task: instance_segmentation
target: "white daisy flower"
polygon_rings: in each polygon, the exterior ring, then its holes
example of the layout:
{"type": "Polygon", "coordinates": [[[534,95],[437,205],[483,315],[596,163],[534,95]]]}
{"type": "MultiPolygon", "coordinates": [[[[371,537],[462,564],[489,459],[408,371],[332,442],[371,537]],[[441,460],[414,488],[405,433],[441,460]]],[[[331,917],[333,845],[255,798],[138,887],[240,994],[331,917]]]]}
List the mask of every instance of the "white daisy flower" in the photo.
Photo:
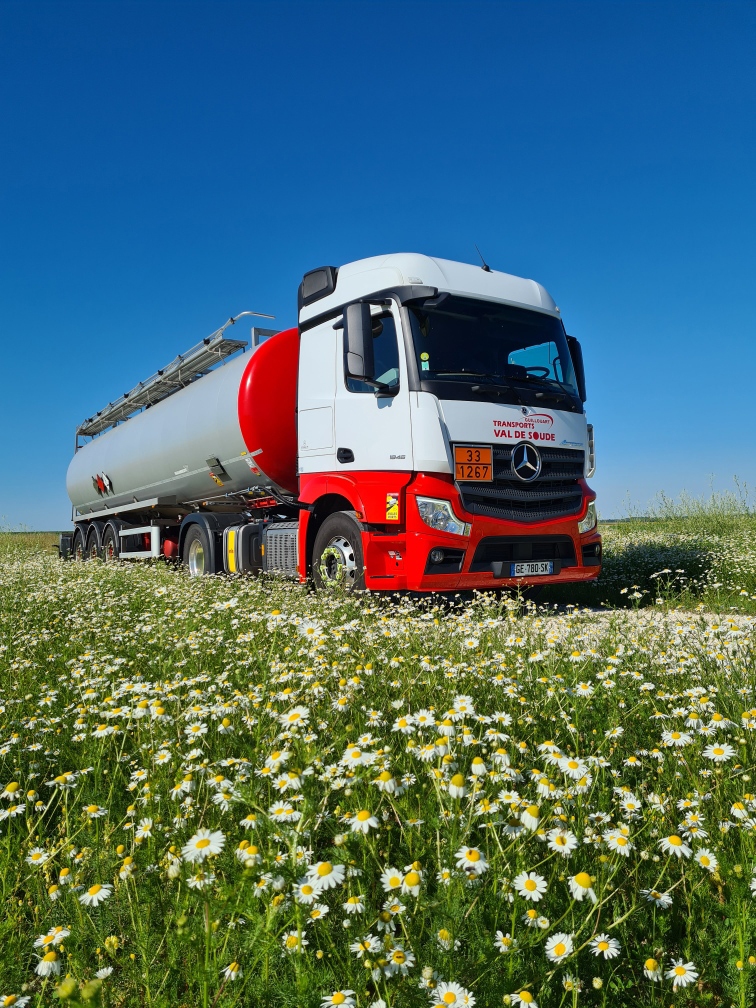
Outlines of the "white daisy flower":
{"type": "Polygon", "coordinates": [[[315,884],[314,880],[309,876],[305,876],[297,882],[293,889],[293,895],[296,902],[305,905],[312,905],[317,899],[322,889],[315,884]]]}
{"type": "Polygon", "coordinates": [[[568,884],[571,894],[575,900],[581,901],[587,896],[594,904],[598,901],[593,889],[591,876],[585,872],[580,872],[568,879],[568,884]]]}
{"type": "Polygon", "coordinates": [[[109,898],[112,893],[112,885],[106,884],[94,884],[78,897],[80,903],[87,906],[95,907],[109,898]]]}
{"type": "Polygon", "coordinates": [[[602,933],[594,938],[590,943],[590,948],[595,956],[602,956],[606,959],[610,959],[619,955],[621,948],[620,943],[615,939],[610,937],[606,934],[602,933]]]}
{"type": "Polygon", "coordinates": [[[522,872],[514,878],[512,884],[518,894],[529,900],[536,902],[540,900],[548,888],[546,880],[541,876],[533,872],[522,872]]]}
{"type": "Polygon", "coordinates": [[[662,963],[654,958],[648,958],[644,963],[643,973],[649,980],[656,981],[662,980],[662,963]]]}
{"type": "Polygon", "coordinates": [[[571,934],[563,933],[556,933],[547,939],[545,947],[545,953],[548,959],[553,962],[560,962],[569,956],[573,950],[573,939],[571,934]]]}
{"type": "Polygon", "coordinates": [[[295,929],[284,933],[282,940],[283,947],[287,954],[299,953],[303,953],[305,947],[310,943],[306,939],[304,929],[300,933],[295,929]]]}
{"type": "Polygon", "coordinates": [[[468,1008],[476,1003],[476,999],[469,990],[454,982],[449,982],[443,981],[437,985],[432,992],[432,1006],[444,1006],[444,1008],[461,1008],[461,1006],[468,1008]]]}
{"type": "Polygon", "coordinates": [[[695,969],[693,961],[685,963],[682,958],[673,961],[673,966],[665,973],[666,979],[673,979],[673,992],[679,987],[686,987],[697,979],[699,974],[695,969]]]}
{"type": "Polygon", "coordinates": [[[710,872],[714,872],[718,867],[718,860],[715,854],[710,850],[706,848],[700,848],[695,853],[694,858],[699,865],[710,872]]]}
{"type": "Polygon", "coordinates": [[[509,933],[504,934],[502,931],[497,930],[494,942],[495,946],[500,952],[505,953],[513,951],[518,947],[518,943],[516,939],[512,938],[509,933]]]}
{"type": "Polygon", "coordinates": [[[225,835],[220,831],[211,831],[207,829],[199,829],[195,835],[182,847],[182,856],[183,860],[191,863],[204,861],[208,856],[215,855],[221,852],[225,844],[225,835]]]}
{"type": "Polygon", "coordinates": [[[337,864],[327,861],[323,861],[311,866],[307,874],[310,879],[314,879],[315,884],[319,886],[321,890],[327,890],[342,884],[345,877],[345,868],[343,864],[337,864]]]}
{"type": "Polygon", "coordinates": [[[45,977],[59,974],[61,969],[61,965],[59,957],[55,951],[51,950],[40,958],[35,969],[35,973],[40,976],[45,977]]]}
{"type": "Polygon", "coordinates": [[[387,867],[381,874],[381,882],[384,892],[390,892],[393,890],[400,889],[404,880],[404,873],[392,867],[387,867]]]}
{"type": "Polygon", "coordinates": [[[325,995],[322,999],[321,1004],[321,1008],[331,1008],[331,1006],[339,1006],[339,1008],[355,1008],[356,1003],[354,999],[355,991],[350,989],[341,989],[343,990],[334,991],[329,995],[325,995]]]}
{"type": "Polygon", "coordinates": [[[488,868],[488,863],[483,853],[477,848],[463,846],[455,855],[457,867],[469,873],[473,873],[476,875],[482,875],[488,868]]]}
{"type": "Polygon", "coordinates": [[[348,820],[352,832],[358,832],[366,835],[371,829],[377,829],[379,826],[379,820],[368,810],[363,809],[358,812],[348,820]]]}
{"type": "Polygon", "coordinates": [[[364,897],[363,895],[356,895],[348,898],[346,902],[341,906],[347,914],[354,914],[363,913],[365,908],[364,897]]]}
{"type": "Polygon", "coordinates": [[[691,848],[684,842],[680,836],[674,834],[659,840],[659,845],[664,853],[674,855],[679,858],[689,858],[692,852],[691,848]]]}

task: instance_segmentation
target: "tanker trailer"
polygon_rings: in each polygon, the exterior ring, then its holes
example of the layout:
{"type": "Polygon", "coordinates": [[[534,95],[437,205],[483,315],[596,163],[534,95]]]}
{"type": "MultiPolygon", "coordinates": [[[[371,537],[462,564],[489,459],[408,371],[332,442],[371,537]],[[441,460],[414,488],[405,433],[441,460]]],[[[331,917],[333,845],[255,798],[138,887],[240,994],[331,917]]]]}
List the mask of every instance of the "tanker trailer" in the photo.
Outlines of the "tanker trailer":
{"type": "Polygon", "coordinates": [[[67,472],[67,490],[73,506],[74,533],[63,538],[61,552],[80,558],[182,557],[194,575],[222,570],[219,535],[243,522],[243,535],[231,537],[232,553],[239,552],[239,569],[261,569],[269,526],[278,523],[287,527],[297,519],[295,403],[298,354],[297,330],[274,333],[253,328],[254,346],[223,336],[226,326],[80,425],[76,433],[76,451],[67,472]]]}
{"type": "Polygon", "coordinates": [[[298,289],[298,327],[247,343],[226,338],[224,327],[79,426],[68,478],[75,530],[61,540],[61,552],[76,557],[131,558],[164,556],[183,560],[193,574],[277,571],[291,577],[372,590],[451,591],[590,581],[598,576],[602,556],[593,492],[586,480],[594,474],[593,429],[585,416],[585,380],[580,343],[566,333],[558,307],[540,283],[482,267],[403,252],[306,272],[298,289]]]}

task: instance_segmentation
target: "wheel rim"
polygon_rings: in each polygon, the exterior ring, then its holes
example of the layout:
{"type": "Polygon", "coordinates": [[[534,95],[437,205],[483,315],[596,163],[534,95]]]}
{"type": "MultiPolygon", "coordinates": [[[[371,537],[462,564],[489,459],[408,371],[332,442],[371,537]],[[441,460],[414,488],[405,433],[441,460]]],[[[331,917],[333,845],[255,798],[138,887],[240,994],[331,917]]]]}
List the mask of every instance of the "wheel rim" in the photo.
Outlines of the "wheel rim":
{"type": "Polygon", "coordinates": [[[191,544],[189,549],[188,562],[189,570],[191,576],[203,576],[206,572],[206,561],[204,548],[202,542],[198,539],[194,539],[191,544]]]}
{"type": "Polygon", "coordinates": [[[83,562],[85,558],[85,550],[83,542],[81,539],[75,540],[74,546],[73,553],[75,561],[79,562],[83,562]]]}
{"type": "Polygon", "coordinates": [[[320,555],[320,569],[324,581],[334,584],[342,583],[348,586],[355,585],[359,573],[354,548],[350,542],[343,536],[334,536],[320,555]]]}
{"type": "Polygon", "coordinates": [[[88,553],[88,559],[98,559],[98,549],[96,543],[93,543],[90,547],[88,553]]]}
{"type": "Polygon", "coordinates": [[[114,540],[112,538],[108,538],[105,543],[103,549],[104,559],[107,563],[116,560],[118,555],[116,551],[114,540]]]}

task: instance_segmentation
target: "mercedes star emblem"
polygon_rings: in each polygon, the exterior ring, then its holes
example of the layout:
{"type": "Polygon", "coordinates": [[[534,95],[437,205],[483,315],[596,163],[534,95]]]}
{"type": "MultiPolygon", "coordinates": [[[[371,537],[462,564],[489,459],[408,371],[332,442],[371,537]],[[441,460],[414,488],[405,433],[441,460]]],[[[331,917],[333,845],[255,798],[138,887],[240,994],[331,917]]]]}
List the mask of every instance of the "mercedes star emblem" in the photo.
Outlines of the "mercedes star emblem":
{"type": "Polygon", "coordinates": [[[523,481],[531,481],[537,478],[541,471],[542,465],[540,453],[531,443],[523,442],[515,447],[512,454],[512,472],[523,481]]]}

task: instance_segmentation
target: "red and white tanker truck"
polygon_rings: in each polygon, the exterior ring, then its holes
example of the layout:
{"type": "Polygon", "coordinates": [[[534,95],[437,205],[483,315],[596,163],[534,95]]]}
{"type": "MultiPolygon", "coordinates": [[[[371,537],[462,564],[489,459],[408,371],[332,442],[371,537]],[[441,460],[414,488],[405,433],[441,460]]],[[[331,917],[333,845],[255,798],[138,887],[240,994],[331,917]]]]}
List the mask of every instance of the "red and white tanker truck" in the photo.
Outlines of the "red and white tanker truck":
{"type": "Polygon", "coordinates": [[[391,254],[307,272],[298,290],[299,327],[277,332],[253,329],[252,347],[219,331],[80,425],[67,480],[75,530],[61,538],[61,553],[79,558],[168,557],[182,560],[193,575],[266,571],[371,590],[445,591],[585,581],[597,578],[602,557],[593,493],[585,481],[595,471],[592,427],[586,423],[584,375],[580,343],[566,335],[557,306],[539,283],[489,269],[415,254],[391,254]]]}

